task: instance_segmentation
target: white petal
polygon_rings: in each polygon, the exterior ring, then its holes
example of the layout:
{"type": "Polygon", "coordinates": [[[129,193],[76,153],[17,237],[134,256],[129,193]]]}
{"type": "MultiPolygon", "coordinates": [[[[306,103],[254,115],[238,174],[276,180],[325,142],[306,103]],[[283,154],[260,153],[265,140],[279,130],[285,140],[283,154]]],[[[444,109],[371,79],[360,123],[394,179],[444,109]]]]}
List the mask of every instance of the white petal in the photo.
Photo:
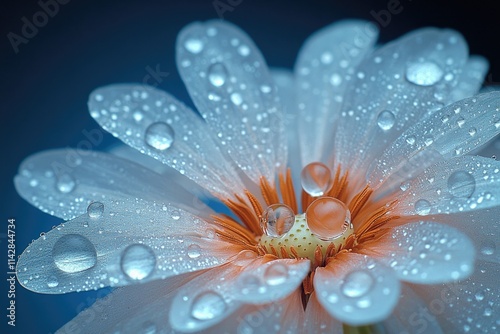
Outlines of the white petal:
{"type": "Polygon", "coordinates": [[[189,333],[197,332],[206,330],[227,318],[241,306],[241,302],[235,300],[230,292],[232,291],[233,281],[238,274],[240,267],[231,264],[227,264],[218,268],[206,272],[202,274],[188,283],[179,290],[173,300],[169,315],[169,320],[172,327],[180,332],[189,333]]]}
{"type": "Polygon", "coordinates": [[[475,55],[470,57],[462,70],[462,72],[458,80],[458,84],[457,85],[452,92],[451,101],[457,101],[474,95],[478,93],[485,79],[485,76],[487,72],[489,67],[489,63],[485,58],[480,56],[475,55]]]}
{"type": "Polygon", "coordinates": [[[294,69],[297,79],[297,98],[300,118],[299,131],[303,167],[311,162],[321,161],[325,154],[331,154],[333,133],[333,127],[339,115],[347,85],[354,78],[354,70],[372,48],[378,36],[378,32],[375,24],[365,21],[349,20],[332,24],[316,32],[306,40],[299,53],[294,69]]]}
{"type": "Polygon", "coordinates": [[[186,106],[167,93],[149,86],[133,84],[121,84],[102,87],[92,92],[88,104],[91,115],[102,127],[132,147],[170,166],[213,193],[227,198],[244,188],[235,171],[219,150],[205,123],[186,106]]]}
{"type": "Polygon", "coordinates": [[[17,265],[17,276],[21,284],[31,290],[44,293],[63,293],[101,288],[107,286],[121,286],[140,283],[213,267],[225,262],[232,255],[238,252],[240,248],[232,249],[233,245],[218,239],[212,225],[186,212],[171,206],[137,200],[116,201],[108,205],[105,201],[103,210],[101,214],[92,211],[63,224],[52,230],[29,245],[20,258],[17,265]]]}
{"type": "Polygon", "coordinates": [[[304,279],[309,273],[310,265],[310,261],[306,259],[301,260],[279,259],[265,263],[263,260],[258,260],[254,263],[246,268],[239,276],[237,280],[237,286],[234,292],[234,298],[245,303],[256,304],[263,304],[279,300],[289,295],[299,287],[304,279]]]}
{"type": "Polygon", "coordinates": [[[18,193],[29,202],[43,211],[55,216],[65,219],[71,219],[86,212],[88,205],[93,201],[107,202],[129,198],[139,198],[150,201],[167,202],[171,201],[191,212],[211,212],[207,207],[173,180],[169,180],[139,165],[112,155],[93,151],[87,151],[68,149],[60,149],[41,152],[25,159],[19,168],[19,172],[14,181],[18,193]]]}
{"type": "Polygon", "coordinates": [[[374,52],[359,67],[347,90],[350,94],[346,96],[338,123],[335,140],[335,160],[343,163],[345,169],[348,165],[350,173],[360,168],[363,172],[368,168],[368,164],[380,155],[386,147],[396,139],[404,130],[429,113],[449,103],[450,93],[456,84],[458,75],[467,58],[467,46],[461,35],[455,31],[432,28],[426,28],[412,32],[374,52]]]}
{"type": "Polygon", "coordinates": [[[441,283],[466,278],[472,273],[475,253],[473,244],[466,236],[457,230],[444,224],[429,222],[418,222],[392,228],[383,237],[379,238],[370,245],[364,245],[361,251],[376,258],[394,269],[400,279],[405,281],[426,284],[441,283]]]}
{"type": "Polygon", "coordinates": [[[429,164],[417,164],[413,161],[420,155],[424,157],[430,154],[425,152],[432,152],[433,159],[432,163],[441,159],[464,155],[489,140],[500,132],[500,92],[491,92],[463,100],[449,105],[434,113],[405,131],[372,165],[371,171],[366,177],[372,184],[377,185],[394,174],[399,182],[403,182],[422,171],[429,164]]]}
{"type": "Polygon", "coordinates": [[[222,21],[211,21],[204,23],[194,23],[187,26],[180,32],[177,42],[177,61],[178,69],[192,99],[200,112],[219,139],[221,146],[252,181],[259,183],[260,177],[264,176],[272,183],[275,178],[276,167],[286,162],[286,143],[281,107],[274,84],[262,55],[248,36],[238,28],[222,21]]]}
{"type": "Polygon", "coordinates": [[[386,333],[413,334],[429,333],[438,334],[443,333],[439,324],[436,318],[437,315],[431,313],[422,299],[406,284],[402,284],[401,287],[402,287],[398,304],[394,309],[390,317],[380,324],[382,326],[386,333]]]}
{"type": "Polygon", "coordinates": [[[445,333],[497,333],[500,325],[498,315],[500,311],[500,290],[498,287],[498,278],[500,274],[500,268],[498,264],[494,264],[483,261],[478,261],[473,275],[468,280],[443,285],[425,286],[414,285],[412,288],[425,300],[427,307],[426,311],[438,318],[445,333]]]}
{"type": "Polygon", "coordinates": [[[490,158],[467,156],[463,156],[445,161],[434,165],[414,179],[405,184],[405,191],[398,196],[398,201],[394,211],[401,215],[430,215],[444,213],[464,212],[494,207],[500,205],[500,162],[490,158]]]}
{"type": "Polygon", "coordinates": [[[344,323],[355,326],[365,325],[381,321],[390,315],[399,298],[400,285],[393,270],[373,259],[356,253],[345,253],[339,255],[325,267],[318,268],[314,277],[314,285],[318,300],[331,315],[344,323]]]}
{"type": "Polygon", "coordinates": [[[343,326],[341,322],[331,316],[319,302],[316,296],[316,292],[313,292],[310,297],[306,306],[304,328],[305,333],[332,334],[343,334],[343,326]]]}
{"type": "Polygon", "coordinates": [[[299,328],[303,322],[304,316],[301,299],[301,292],[298,290],[283,300],[263,305],[243,305],[234,313],[218,324],[203,331],[203,333],[211,334],[230,333],[264,333],[268,334],[289,333],[298,333],[297,328],[299,328]]]}
{"type": "Polygon", "coordinates": [[[57,331],[57,334],[74,333],[120,333],[124,334],[149,333],[174,333],[168,321],[168,314],[172,299],[179,287],[195,277],[196,273],[187,274],[164,280],[159,280],[138,285],[124,287],[115,290],[111,293],[95,302],[92,306],[81,312],[73,319],[57,331]]]}

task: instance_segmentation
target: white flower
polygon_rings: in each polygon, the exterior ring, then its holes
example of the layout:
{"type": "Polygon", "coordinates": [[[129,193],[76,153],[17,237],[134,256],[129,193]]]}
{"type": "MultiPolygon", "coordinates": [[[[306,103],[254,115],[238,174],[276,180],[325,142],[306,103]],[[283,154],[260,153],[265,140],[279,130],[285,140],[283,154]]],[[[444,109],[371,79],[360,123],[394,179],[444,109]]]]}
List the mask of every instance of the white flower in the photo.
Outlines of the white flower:
{"type": "Polygon", "coordinates": [[[245,34],[227,22],[192,23],[178,35],[177,66],[190,94],[203,119],[167,93],[151,87],[129,84],[107,86],[92,92],[89,102],[90,113],[102,127],[130,146],[179,171],[182,176],[154,161],[128,153],[129,160],[105,153],[54,149],[26,159],[15,181],[20,194],[42,210],[68,220],[30,245],[18,262],[18,279],[26,288],[43,293],[63,293],[107,287],[121,287],[67,324],[60,332],[144,332],[335,333],[356,325],[397,333],[497,331],[498,289],[495,278],[499,260],[495,247],[498,223],[487,209],[500,205],[500,163],[491,159],[465,155],[500,133],[500,92],[477,95],[488,63],[481,57],[469,57],[465,40],[455,31],[430,28],[418,30],[375,50],[376,31],[373,25],[359,21],[345,21],[330,26],[313,35],[301,49],[293,75],[283,70],[269,72],[260,52],[245,34]],[[231,208],[235,218],[212,211],[198,199],[199,190],[193,181],[231,208]],[[461,280],[458,293],[455,285],[440,285],[461,280]],[[480,247],[475,271],[475,246],[480,247]]]}

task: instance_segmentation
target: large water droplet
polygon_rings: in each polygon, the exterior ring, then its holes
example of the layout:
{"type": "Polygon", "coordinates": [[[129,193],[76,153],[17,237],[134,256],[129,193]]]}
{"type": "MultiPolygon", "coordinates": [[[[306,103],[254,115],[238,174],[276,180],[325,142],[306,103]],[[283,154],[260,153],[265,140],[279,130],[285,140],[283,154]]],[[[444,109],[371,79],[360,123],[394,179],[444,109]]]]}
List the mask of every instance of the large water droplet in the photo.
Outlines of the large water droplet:
{"type": "Polygon", "coordinates": [[[101,217],[104,211],[104,204],[103,204],[100,202],[92,202],[87,208],[87,213],[89,217],[93,219],[97,219],[101,217]]]}
{"type": "Polygon", "coordinates": [[[197,296],[193,301],[191,309],[191,314],[193,318],[200,320],[210,320],[216,318],[220,316],[226,311],[227,307],[226,303],[221,295],[215,292],[210,291],[206,291],[197,296]]]}
{"type": "Polygon", "coordinates": [[[475,187],[475,180],[473,176],[469,173],[464,171],[456,171],[449,176],[447,183],[448,189],[451,194],[456,197],[460,197],[469,198],[474,193],[475,187]]]}
{"type": "Polygon", "coordinates": [[[58,178],[57,183],[56,185],[58,190],[63,193],[69,193],[71,192],[75,189],[76,183],[72,176],[68,174],[64,174],[58,178]]]}
{"type": "Polygon", "coordinates": [[[377,118],[377,123],[380,128],[385,131],[389,130],[394,126],[395,122],[395,117],[393,113],[388,110],[384,110],[379,113],[379,114],[377,118]]]}
{"type": "Polygon", "coordinates": [[[409,66],[406,71],[406,77],[408,81],[414,84],[421,86],[431,86],[437,83],[442,77],[444,73],[442,69],[436,64],[432,62],[428,61],[413,64],[409,66]]]}
{"type": "Polygon", "coordinates": [[[58,286],[59,284],[59,283],[58,279],[54,276],[50,276],[47,280],[47,285],[49,288],[53,288],[58,286]]]}
{"type": "Polygon", "coordinates": [[[190,244],[192,245],[188,246],[187,253],[190,258],[195,259],[193,258],[198,258],[201,254],[201,249],[199,245],[195,244],[190,244]]]}
{"type": "Polygon", "coordinates": [[[267,284],[272,286],[279,285],[285,283],[287,278],[288,278],[288,270],[287,266],[281,263],[273,263],[267,268],[266,269],[264,273],[264,279],[267,284]]]}
{"type": "Polygon", "coordinates": [[[226,81],[228,74],[226,68],[223,64],[219,63],[214,63],[209,67],[208,72],[208,77],[209,81],[213,86],[217,87],[221,87],[226,81]]]}
{"type": "Polygon", "coordinates": [[[241,104],[243,101],[241,94],[235,92],[231,94],[230,98],[233,103],[238,106],[241,105],[241,104]]]}
{"type": "Polygon", "coordinates": [[[304,167],[301,173],[301,185],[305,192],[314,197],[322,196],[332,188],[333,181],[330,169],[322,163],[318,162],[314,162],[309,164],[304,167]]]}
{"type": "Polygon", "coordinates": [[[321,197],[310,204],[306,211],[307,223],[311,232],[319,238],[319,239],[327,241],[335,239],[345,234],[347,230],[352,229],[350,218],[350,212],[345,204],[337,199],[329,197],[321,197]]]}
{"type": "Polygon", "coordinates": [[[54,245],[52,251],[52,256],[55,264],[60,270],[71,273],[83,271],[91,268],[97,263],[97,254],[94,246],[88,239],[81,235],[75,234],[69,234],[61,237],[54,245]]]}
{"type": "Polygon", "coordinates": [[[372,277],[369,273],[365,271],[360,270],[351,272],[345,277],[344,282],[341,287],[341,291],[345,296],[353,298],[358,298],[363,296],[367,294],[371,289],[374,283],[374,279],[372,277]]]}
{"type": "Polygon", "coordinates": [[[283,204],[273,204],[266,209],[262,214],[260,223],[263,230],[266,235],[273,237],[280,237],[285,234],[291,229],[293,225],[295,220],[295,216],[292,209],[287,206],[283,204]]]}
{"type": "Polygon", "coordinates": [[[204,42],[197,38],[195,38],[194,37],[186,40],[184,44],[185,48],[190,52],[194,54],[198,54],[199,53],[203,50],[204,46],[204,42]]]}
{"type": "Polygon", "coordinates": [[[424,199],[419,199],[421,200],[416,201],[414,206],[415,208],[416,213],[420,215],[427,215],[429,214],[431,209],[431,205],[428,201],[424,199]]]}
{"type": "Polygon", "coordinates": [[[163,122],[155,122],[149,126],[146,130],[145,139],[147,144],[153,148],[163,151],[171,147],[174,141],[174,132],[170,125],[163,122]]]}
{"type": "Polygon", "coordinates": [[[141,280],[147,277],[152,273],[155,268],[156,264],[156,258],[154,252],[148,246],[141,244],[134,244],[128,246],[123,252],[121,258],[121,268],[125,275],[134,280],[141,280]]]}

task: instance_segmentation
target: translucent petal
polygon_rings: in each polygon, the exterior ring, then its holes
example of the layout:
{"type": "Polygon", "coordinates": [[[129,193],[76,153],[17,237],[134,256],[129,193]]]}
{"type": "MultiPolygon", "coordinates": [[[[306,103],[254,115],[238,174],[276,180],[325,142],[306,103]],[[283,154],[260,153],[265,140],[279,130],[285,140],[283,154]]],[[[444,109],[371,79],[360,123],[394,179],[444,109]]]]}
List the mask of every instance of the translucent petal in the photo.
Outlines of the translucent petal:
{"type": "Polygon", "coordinates": [[[500,325],[498,315],[500,311],[500,290],[498,287],[498,277],[500,274],[500,268],[498,264],[494,264],[484,261],[477,261],[474,272],[470,278],[463,281],[440,285],[426,286],[413,285],[412,287],[424,300],[427,307],[425,311],[437,317],[445,333],[497,333],[500,325]]]}
{"type": "Polygon", "coordinates": [[[193,213],[205,212],[210,214],[211,210],[186,190],[174,180],[169,180],[135,163],[105,153],[68,149],[57,149],[38,153],[29,157],[20,165],[18,174],[14,180],[17,191],[26,200],[43,211],[55,216],[65,219],[71,219],[86,212],[88,205],[93,201],[106,202],[131,198],[140,198],[145,200],[161,202],[176,202],[181,207],[193,213]]]}
{"type": "Polygon", "coordinates": [[[122,286],[141,283],[216,266],[227,261],[229,257],[239,251],[240,247],[221,241],[212,225],[186,212],[171,206],[130,199],[116,202],[109,205],[105,202],[97,214],[93,211],[58,226],[29,245],[20,258],[17,265],[17,276],[20,283],[28,289],[43,293],[63,293],[101,288],[107,286],[122,286]]]}
{"type": "Polygon", "coordinates": [[[149,86],[133,84],[118,84],[99,88],[92,92],[88,104],[91,115],[102,127],[132,147],[172,167],[216,195],[228,198],[235,192],[241,191],[243,187],[237,173],[219,150],[205,123],[194,112],[170,95],[164,92],[149,86]]]}
{"type": "Polygon", "coordinates": [[[321,161],[325,154],[331,155],[331,141],[336,120],[339,116],[340,109],[348,83],[355,77],[355,69],[371,49],[377,38],[378,32],[374,24],[366,21],[348,20],[332,24],[316,32],[306,40],[299,53],[295,68],[297,84],[297,100],[300,118],[299,133],[303,166],[312,162],[321,161]]]}
{"type": "Polygon", "coordinates": [[[184,274],[164,280],[158,280],[142,284],[118,288],[108,295],[96,301],[93,305],[81,312],[73,319],[57,331],[56,334],[75,333],[81,332],[88,333],[118,333],[127,334],[146,333],[150,334],[159,333],[174,333],[168,321],[168,315],[172,299],[178,288],[198,275],[197,273],[184,274]]]}
{"type": "Polygon", "coordinates": [[[253,181],[258,183],[262,175],[270,181],[274,181],[276,168],[286,162],[286,138],[284,132],[283,118],[281,106],[274,83],[261,54],[249,37],[237,27],[223,21],[209,21],[205,23],[193,23],[184,28],[180,33],[177,40],[177,63],[180,74],[192,99],[200,112],[219,139],[222,148],[245,173],[253,181]]]}
{"type": "Polygon", "coordinates": [[[358,68],[355,76],[346,90],[351,93],[346,96],[338,123],[335,139],[335,161],[340,161],[352,173],[359,169],[364,172],[373,159],[379,157],[385,148],[397,138],[404,130],[430,113],[449,103],[450,93],[456,85],[460,71],[467,59],[467,46],[462,36],[453,30],[430,28],[426,28],[412,32],[372,53],[358,68]]]}
{"type": "Polygon", "coordinates": [[[245,303],[256,304],[263,304],[282,299],[289,295],[299,287],[304,279],[309,274],[310,266],[310,261],[306,259],[300,260],[280,259],[267,262],[262,258],[250,265],[241,273],[237,279],[237,287],[234,292],[234,298],[245,303]]]}
{"type": "Polygon", "coordinates": [[[333,317],[347,324],[354,326],[359,326],[373,323],[383,320],[389,316],[399,300],[400,285],[393,270],[375,260],[363,255],[354,253],[343,253],[338,255],[325,267],[316,269],[314,280],[314,285],[318,300],[333,317]]]}
{"type": "Polygon", "coordinates": [[[466,278],[472,273],[475,253],[473,244],[466,236],[457,230],[444,224],[429,222],[415,222],[389,229],[385,235],[372,242],[363,243],[362,252],[376,258],[384,264],[393,268],[401,280],[424,284],[431,284],[447,282],[466,278]]]}
{"type": "Polygon", "coordinates": [[[437,319],[437,314],[432,314],[428,309],[424,301],[406,284],[401,284],[401,288],[400,298],[397,307],[395,307],[390,317],[381,324],[386,333],[402,333],[411,334],[432,333],[439,334],[443,332],[437,319]]]}
{"type": "Polygon", "coordinates": [[[489,158],[469,156],[464,156],[445,161],[434,165],[414,179],[405,184],[405,191],[399,195],[394,211],[401,215],[430,215],[444,213],[464,212],[494,207],[500,205],[500,162],[489,158]]]}
{"type": "Polygon", "coordinates": [[[399,173],[400,182],[404,182],[410,174],[405,169],[413,170],[408,167],[413,159],[419,155],[426,156],[425,151],[433,152],[434,161],[445,158],[463,155],[485,143],[500,132],[500,92],[491,92],[462,100],[445,107],[407,129],[372,165],[371,170],[367,177],[370,183],[377,185],[393,174],[399,173]]]}
{"type": "Polygon", "coordinates": [[[174,298],[172,304],[169,314],[169,320],[173,328],[181,332],[188,333],[204,331],[226,319],[241,306],[241,302],[235,300],[231,294],[234,281],[238,274],[240,267],[231,264],[227,264],[216,269],[208,271],[199,276],[188,283],[180,289],[174,298]]]}
{"type": "Polygon", "coordinates": [[[310,297],[307,304],[306,309],[304,327],[304,333],[332,334],[343,334],[343,327],[341,322],[331,316],[319,302],[316,296],[316,292],[313,292],[310,297]]]}
{"type": "Polygon", "coordinates": [[[478,93],[485,79],[485,76],[487,72],[489,67],[489,63],[484,57],[473,55],[467,61],[458,80],[457,86],[453,89],[450,101],[458,101],[463,99],[474,95],[478,93]]]}
{"type": "Polygon", "coordinates": [[[268,334],[289,333],[296,333],[303,322],[304,316],[304,312],[302,306],[300,290],[296,290],[295,292],[283,300],[263,305],[243,305],[234,313],[225,319],[220,323],[203,331],[203,333],[217,334],[224,333],[264,333],[268,334]]]}

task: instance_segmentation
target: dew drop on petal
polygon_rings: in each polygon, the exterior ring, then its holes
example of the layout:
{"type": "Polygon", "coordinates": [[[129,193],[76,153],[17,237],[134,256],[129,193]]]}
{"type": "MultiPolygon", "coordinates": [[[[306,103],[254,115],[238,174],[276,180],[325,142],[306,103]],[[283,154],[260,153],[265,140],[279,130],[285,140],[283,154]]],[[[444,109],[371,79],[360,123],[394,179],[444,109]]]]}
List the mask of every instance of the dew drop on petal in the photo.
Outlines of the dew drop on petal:
{"type": "Polygon", "coordinates": [[[318,162],[314,162],[307,165],[302,169],[301,176],[301,185],[305,192],[314,197],[322,196],[332,188],[333,182],[331,171],[327,166],[322,163],[318,162]]]}
{"type": "Polygon", "coordinates": [[[127,247],[123,252],[121,258],[120,264],[122,270],[125,275],[134,280],[141,280],[147,277],[152,273],[155,268],[156,264],[156,258],[154,252],[148,246],[141,244],[132,244],[127,247]]]}
{"type": "Polygon", "coordinates": [[[481,244],[480,251],[483,255],[492,255],[494,254],[496,249],[496,245],[495,242],[487,240],[488,241],[485,241],[481,244]]]}
{"type": "Polygon", "coordinates": [[[424,199],[419,199],[421,200],[416,201],[414,207],[417,214],[422,215],[427,215],[429,214],[431,209],[431,205],[428,201],[424,199]]]}
{"type": "Polygon", "coordinates": [[[238,47],[238,52],[240,55],[245,57],[249,55],[250,53],[250,48],[246,45],[243,44],[238,47]]]}
{"type": "Polygon", "coordinates": [[[357,298],[361,297],[367,294],[371,289],[374,283],[374,279],[372,277],[368,272],[361,270],[356,270],[358,271],[353,271],[346,275],[341,287],[341,291],[346,297],[357,298]]]}
{"type": "Polygon", "coordinates": [[[347,230],[351,228],[350,212],[346,205],[337,199],[329,197],[321,197],[312,202],[307,209],[306,212],[307,223],[312,233],[322,240],[329,241],[342,236],[347,230]]]}
{"type": "Polygon", "coordinates": [[[64,174],[58,178],[56,185],[57,189],[62,193],[68,193],[72,192],[75,188],[76,187],[76,183],[74,179],[68,174],[64,174]]]}
{"type": "Polygon", "coordinates": [[[59,283],[58,279],[54,276],[50,276],[47,280],[47,285],[49,288],[53,288],[58,286],[59,284],[59,283]]]}
{"type": "Polygon", "coordinates": [[[92,202],[87,208],[87,213],[89,217],[93,219],[97,219],[101,217],[104,211],[104,204],[103,204],[100,202],[92,202]]]}
{"type": "Polygon", "coordinates": [[[463,171],[454,171],[449,177],[447,182],[448,190],[453,196],[458,197],[469,198],[474,192],[476,184],[474,177],[470,173],[463,171]]]}
{"type": "Polygon", "coordinates": [[[213,319],[218,317],[222,315],[227,309],[227,305],[222,296],[215,292],[211,291],[207,291],[200,294],[194,298],[191,308],[191,316],[196,319],[204,321],[213,319]]]}
{"type": "Polygon", "coordinates": [[[264,273],[264,279],[266,283],[267,284],[273,286],[280,285],[286,282],[286,281],[288,277],[288,270],[287,266],[281,263],[273,263],[268,267],[267,267],[264,273]]]}
{"type": "Polygon", "coordinates": [[[188,51],[194,54],[198,54],[199,53],[203,50],[204,46],[204,42],[199,39],[195,38],[190,38],[185,41],[184,46],[188,51]]]}
{"type": "Polygon", "coordinates": [[[190,258],[194,259],[199,257],[201,254],[201,249],[199,245],[195,244],[190,244],[192,245],[188,246],[187,253],[189,257],[190,258]]]}
{"type": "Polygon", "coordinates": [[[212,85],[216,87],[220,87],[225,84],[228,74],[226,68],[223,64],[219,63],[214,63],[209,67],[208,72],[208,77],[209,81],[212,85]]]}
{"type": "Polygon", "coordinates": [[[171,147],[174,141],[174,132],[171,126],[163,122],[155,122],[149,126],[146,130],[145,137],[146,143],[151,147],[158,150],[162,151],[167,149],[171,147]]]}
{"type": "Polygon", "coordinates": [[[273,237],[280,237],[285,234],[291,229],[293,225],[295,220],[295,216],[292,209],[287,206],[283,204],[273,204],[266,209],[262,214],[260,223],[263,231],[267,235],[273,237]]]}
{"type": "Polygon", "coordinates": [[[388,110],[384,110],[379,113],[379,114],[377,118],[377,123],[380,128],[384,131],[388,131],[389,130],[394,126],[395,122],[395,117],[393,113],[388,110]]]}
{"type": "Polygon", "coordinates": [[[242,102],[243,102],[241,94],[235,92],[231,94],[230,98],[234,105],[240,106],[242,102]]]}
{"type": "Polygon", "coordinates": [[[406,73],[406,77],[408,81],[414,84],[421,86],[431,86],[437,83],[442,77],[444,73],[442,69],[436,64],[432,62],[428,61],[424,62],[415,63],[407,67],[406,73]]]}
{"type": "Polygon", "coordinates": [[[91,268],[97,263],[97,254],[94,245],[84,236],[76,234],[69,234],[61,237],[54,245],[52,251],[52,255],[55,265],[62,271],[70,273],[74,273],[86,270],[91,268]]]}
{"type": "Polygon", "coordinates": [[[142,324],[140,334],[156,334],[157,332],[157,326],[151,321],[147,321],[142,324]]]}

